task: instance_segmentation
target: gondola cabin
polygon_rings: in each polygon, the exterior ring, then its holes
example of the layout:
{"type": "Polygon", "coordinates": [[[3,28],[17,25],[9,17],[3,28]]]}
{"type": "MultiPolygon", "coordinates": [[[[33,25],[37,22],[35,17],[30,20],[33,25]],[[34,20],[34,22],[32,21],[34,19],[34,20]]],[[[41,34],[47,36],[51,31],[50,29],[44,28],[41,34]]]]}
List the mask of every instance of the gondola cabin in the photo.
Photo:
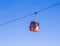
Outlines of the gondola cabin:
{"type": "Polygon", "coordinates": [[[39,32],[40,31],[40,27],[38,22],[32,21],[30,24],[30,31],[35,32],[39,32]]]}

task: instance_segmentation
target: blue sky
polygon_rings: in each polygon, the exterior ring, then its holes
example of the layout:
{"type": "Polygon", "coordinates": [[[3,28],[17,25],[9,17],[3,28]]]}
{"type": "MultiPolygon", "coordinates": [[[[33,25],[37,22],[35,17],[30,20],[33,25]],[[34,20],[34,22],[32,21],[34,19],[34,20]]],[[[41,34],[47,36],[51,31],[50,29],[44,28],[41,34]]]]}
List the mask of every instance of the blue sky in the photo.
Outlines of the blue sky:
{"type": "MultiPolygon", "coordinates": [[[[41,31],[37,33],[30,32],[29,29],[29,25],[31,21],[35,20],[35,16],[33,15],[20,20],[13,22],[3,26],[0,26],[0,46],[60,46],[60,5],[57,6],[49,9],[48,9],[39,13],[38,22],[39,20],[40,26],[41,30],[40,28],[41,31]]],[[[6,22],[17,18],[22,17],[31,13],[35,11],[37,11],[52,5],[58,2],[60,2],[60,0],[0,0],[0,24],[6,22]]]]}

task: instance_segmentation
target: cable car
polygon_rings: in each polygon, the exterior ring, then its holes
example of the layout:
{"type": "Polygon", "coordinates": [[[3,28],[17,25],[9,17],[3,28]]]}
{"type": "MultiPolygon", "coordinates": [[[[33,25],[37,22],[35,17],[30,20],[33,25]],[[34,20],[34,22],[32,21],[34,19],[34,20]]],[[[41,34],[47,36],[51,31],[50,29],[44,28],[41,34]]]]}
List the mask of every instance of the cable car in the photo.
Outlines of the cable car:
{"type": "MultiPolygon", "coordinates": [[[[29,27],[31,32],[39,32],[40,31],[40,27],[38,22],[37,21],[33,21],[30,23],[30,27],[29,27]]],[[[35,14],[37,14],[36,12],[35,14]]]]}
{"type": "Polygon", "coordinates": [[[33,20],[30,24],[30,31],[35,32],[39,32],[40,30],[39,23],[34,21],[33,20]]]}

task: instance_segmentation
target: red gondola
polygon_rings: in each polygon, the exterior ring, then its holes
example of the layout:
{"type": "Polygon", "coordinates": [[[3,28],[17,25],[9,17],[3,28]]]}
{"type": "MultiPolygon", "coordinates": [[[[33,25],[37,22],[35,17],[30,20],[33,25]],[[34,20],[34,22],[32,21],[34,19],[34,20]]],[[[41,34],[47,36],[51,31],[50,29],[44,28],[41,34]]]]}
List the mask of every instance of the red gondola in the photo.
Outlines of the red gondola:
{"type": "Polygon", "coordinates": [[[38,22],[36,21],[38,16],[37,17],[37,12],[35,12],[36,18],[36,20],[31,22],[30,25],[30,31],[35,32],[39,32],[40,31],[40,27],[38,22]]]}
{"type": "Polygon", "coordinates": [[[32,21],[30,25],[30,31],[35,32],[39,32],[40,30],[39,23],[34,21],[32,21]]]}

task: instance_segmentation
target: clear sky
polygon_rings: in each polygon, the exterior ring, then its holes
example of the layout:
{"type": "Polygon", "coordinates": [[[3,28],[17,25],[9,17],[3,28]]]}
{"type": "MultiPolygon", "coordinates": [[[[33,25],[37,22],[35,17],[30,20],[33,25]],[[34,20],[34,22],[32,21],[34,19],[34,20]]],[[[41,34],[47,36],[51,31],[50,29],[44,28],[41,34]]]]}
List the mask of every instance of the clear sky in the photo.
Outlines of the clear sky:
{"type": "MultiPolygon", "coordinates": [[[[38,20],[40,24],[40,26],[41,30],[40,28],[41,31],[37,33],[30,32],[29,27],[31,21],[35,20],[35,16],[33,15],[25,18],[17,21],[15,22],[13,22],[3,26],[0,26],[0,46],[60,46],[60,5],[57,6],[41,12],[39,14],[38,20]]],[[[0,0],[0,24],[6,22],[17,18],[22,17],[29,14],[35,12],[33,11],[37,11],[52,5],[58,2],[60,2],[60,0],[0,0]]]]}

